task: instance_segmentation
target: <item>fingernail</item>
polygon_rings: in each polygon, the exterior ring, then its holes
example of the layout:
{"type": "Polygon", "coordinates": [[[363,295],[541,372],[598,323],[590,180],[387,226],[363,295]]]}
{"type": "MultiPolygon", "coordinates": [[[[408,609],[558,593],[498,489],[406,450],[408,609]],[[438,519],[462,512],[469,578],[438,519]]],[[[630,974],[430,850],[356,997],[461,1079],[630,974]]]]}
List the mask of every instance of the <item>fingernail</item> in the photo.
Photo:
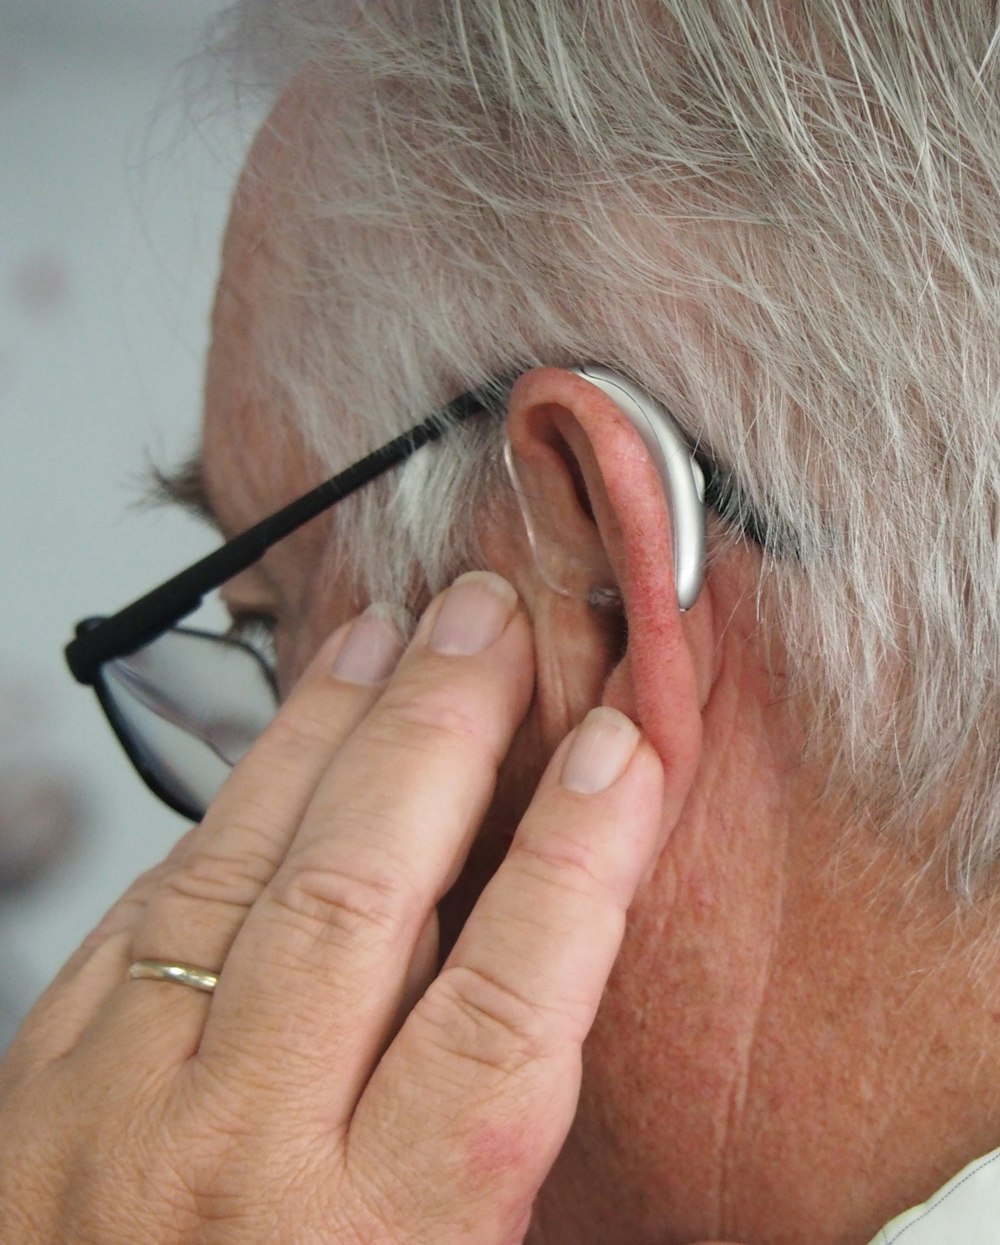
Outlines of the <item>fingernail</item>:
{"type": "Polygon", "coordinates": [[[372,605],[358,618],[336,658],[333,667],[334,674],[344,681],[364,685],[375,685],[386,681],[394,670],[404,650],[404,645],[396,629],[380,605],[372,605]]]}
{"type": "Polygon", "coordinates": [[[499,638],[516,608],[518,594],[506,580],[490,572],[470,572],[457,579],[448,592],[436,618],[429,642],[430,647],[440,653],[452,655],[472,655],[482,652],[499,638]]]}
{"type": "Polygon", "coordinates": [[[563,765],[561,783],[567,790],[582,794],[595,794],[607,789],[623,774],[636,750],[640,737],[638,729],[625,715],[608,707],[599,707],[590,711],[578,729],[563,765]]]}

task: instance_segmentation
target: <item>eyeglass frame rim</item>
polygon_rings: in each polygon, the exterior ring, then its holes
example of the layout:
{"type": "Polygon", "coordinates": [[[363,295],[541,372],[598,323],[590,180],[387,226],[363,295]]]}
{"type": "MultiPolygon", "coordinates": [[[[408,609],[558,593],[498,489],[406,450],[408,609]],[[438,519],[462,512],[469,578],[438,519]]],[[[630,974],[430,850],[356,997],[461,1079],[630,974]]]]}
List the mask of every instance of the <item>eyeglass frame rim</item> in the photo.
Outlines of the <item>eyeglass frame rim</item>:
{"type": "MultiPolygon", "coordinates": [[[[257,562],[271,547],[422,448],[442,438],[451,428],[477,414],[488,413],[509,390],[523,369],[507,375],[501,375],[465,392],[422,421],[239,534],[109,617],[89,617],[78,622],[64,655],[71,674],[81,685],[96,687],[105,663],[130,654],[150,643],[198,609],[205,596],[257,562]]],[[[715,459],[692,447],[691,452],[705,476],[704,499],[706,506],[728,511],[731,520],[749,540],[772,552],[778,550],[766,520],[751,508],[740,504],[732,514],[733,481],[715,459]]]]}
{"type": "MultiPolygon", "coordinates": [[[[205,809],[176,795],[160,779],[156,771],[146,760],[147,749],[139,750],[140,734],[130,726],[117,698],[110,687],[105,667],[114,659],[108,659],[99,668],[92,685],[109,726],[144,785],[165,805],[186,819],[198,821],[204,816],[205,809]]],[[[190,636],[239,649],[255,660],[273,695],[276,710],[279,702],[279,692],[274,673],[260,654],[250,645],[234,637],[218,634],[204,629],[178,626],[179,619],[161,632],[190,636]]]]}

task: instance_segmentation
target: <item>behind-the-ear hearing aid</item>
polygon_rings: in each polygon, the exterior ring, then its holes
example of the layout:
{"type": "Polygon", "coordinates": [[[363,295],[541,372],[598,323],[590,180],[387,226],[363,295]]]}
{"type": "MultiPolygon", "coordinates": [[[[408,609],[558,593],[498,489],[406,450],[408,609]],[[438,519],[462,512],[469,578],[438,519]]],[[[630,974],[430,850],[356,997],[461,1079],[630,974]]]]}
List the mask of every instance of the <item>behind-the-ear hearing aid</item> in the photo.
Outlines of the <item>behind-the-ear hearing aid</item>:
{"type": "MultiPolygon", "coordinates": [[[[638,386],[610,369],[592,363],[570,369],[609,396],[636,430],[651,458],[664,491],[671,519],[674,568],[679,609],[684,612],[696,602],[704,577],[706,534],[703,473],[676,422],[666,409],[638,386]]],[[[531,499],[522,486],[515,467],[510,441],[505,448],[505,459],[523,516],[529,542],[544,583],[558,594],[597,602],[610,591],[594,584],[592,572],[582,565],[577,573],[567,569],[565,559],[561,557],[559,574],[554,573],[547,553],[548,543],[531,510],[531,499]]]]}

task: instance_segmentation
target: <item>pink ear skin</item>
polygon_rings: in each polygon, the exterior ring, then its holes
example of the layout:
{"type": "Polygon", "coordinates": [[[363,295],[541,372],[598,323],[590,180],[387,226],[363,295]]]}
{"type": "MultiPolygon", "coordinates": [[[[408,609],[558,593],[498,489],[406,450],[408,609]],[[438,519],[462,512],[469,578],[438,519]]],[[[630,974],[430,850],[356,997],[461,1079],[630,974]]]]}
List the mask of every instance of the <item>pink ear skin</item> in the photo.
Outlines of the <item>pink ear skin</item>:
{"type": "Polygon", "coordinates": [[[545,368],[521,376],[512,393],[508,429],[515,460],[535,475],[532,492],[559,509],[556,528],[571,542],[590,541],[622,592],[628,629],[625,656],[604,678],[603,703],[620,710],[638,723],[662,759],[669,779],[663,817],[670,824],[678,816],[698,766],[702,740],[701,710],[707,700],[714,674],[715,646],[710,591],[707,582],[696,604],[683,615],[678,608],[673,566],[670,514],[659,478],[638,433],[615,403],[586,379],[568,370],[545,368]]]}

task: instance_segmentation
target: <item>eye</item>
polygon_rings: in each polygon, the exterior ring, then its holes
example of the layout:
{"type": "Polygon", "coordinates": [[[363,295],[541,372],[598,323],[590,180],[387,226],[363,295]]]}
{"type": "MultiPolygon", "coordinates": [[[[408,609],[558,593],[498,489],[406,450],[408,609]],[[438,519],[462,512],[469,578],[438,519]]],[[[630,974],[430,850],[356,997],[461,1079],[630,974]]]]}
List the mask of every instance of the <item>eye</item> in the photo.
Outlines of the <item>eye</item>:
{"type": "Polygon", "coordinates": [[[225,633],[224,638],[229,641],[242,644],[254,651],[270,670],[275,671],[277,664],[277,651],[275,634],[278,624],[274,617],[262,614],[241,613],[233,616],[231,625],[225,633]]]}

